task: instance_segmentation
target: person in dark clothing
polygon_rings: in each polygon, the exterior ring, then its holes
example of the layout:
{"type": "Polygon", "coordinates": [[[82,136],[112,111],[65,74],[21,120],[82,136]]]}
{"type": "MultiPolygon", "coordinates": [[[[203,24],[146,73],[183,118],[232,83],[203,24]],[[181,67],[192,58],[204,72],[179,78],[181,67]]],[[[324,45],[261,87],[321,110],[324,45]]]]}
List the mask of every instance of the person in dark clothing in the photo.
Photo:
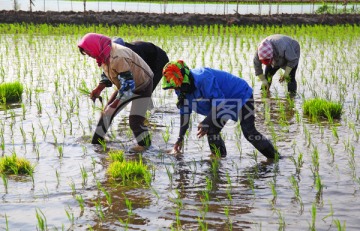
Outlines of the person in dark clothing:
{"type": "Polygon", "coordinates": [[[255,70],[255,75],[259,77],[262,82],[262,89],[266,90],[268,91],[272,83],[272,79],[275,74],[280,68],[284,69],[284,73],[279,80],[279,82],[287,81],[288,92],[292,95],[296,94],[297,88],[297,84],[295,76],[297,69],[300,57],[300,47],[299,42],[288,36],[279,34],[275,34],[267,37],[260,43],[255,53],[253,61],[255,70]],[[265,69],[265,73],[263,73],[262,64],[266,66],[265,69]]]}
{"type": "Polygon", "coordinates": [[[277,152],[272,144],[267,138],[257,131],[255,125],[253,91],[246,81],[227,72],[206,67],[191,69],[181,60],[170,62],[164,67],[163,72],[162,89],[174,89],[178,97],[177,107],[180,109],[180,129],[178,139],[173,148],[173,152],[177,153],[181,151],[185,133],[189,127],[190,114],[194,111],[207,117],[198,125],[198,131],[197,135],[199,138],[207,135],[208,142],[210,149],[213,154],[219,152],[223,158],[227,155],[225,144],[220,134],[221,131],[229,119],[236,121],[240,119],[241,129],[246,139],[260,152],[267,158],[272,159],[279,157],[277,152]]]}

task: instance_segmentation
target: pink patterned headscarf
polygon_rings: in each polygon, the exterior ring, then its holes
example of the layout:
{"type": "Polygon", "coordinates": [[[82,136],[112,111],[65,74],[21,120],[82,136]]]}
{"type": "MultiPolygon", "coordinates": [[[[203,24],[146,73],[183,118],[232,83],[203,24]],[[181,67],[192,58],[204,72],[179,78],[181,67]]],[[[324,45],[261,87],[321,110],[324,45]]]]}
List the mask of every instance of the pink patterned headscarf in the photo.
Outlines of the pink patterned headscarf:
{"type": "Polygon", "coordinates": [[[273,50],[272,45],[269,40],[266,40],[266,39],[262,41],[258,47],[258,55],[260,60],[271,59],[273,58],[273,50]]]}
{"type": "Polygon", "coordinates": [[[87,33],[81,40],[78,44],[78,47],[84,49],[84,50],[90,57],[95,58],[98,65],[100,67],[103,63],[106,64],[108,63],[110,57],[111,45],[111,39],[108,37],[101,34],[93,33],[87,33]]]}

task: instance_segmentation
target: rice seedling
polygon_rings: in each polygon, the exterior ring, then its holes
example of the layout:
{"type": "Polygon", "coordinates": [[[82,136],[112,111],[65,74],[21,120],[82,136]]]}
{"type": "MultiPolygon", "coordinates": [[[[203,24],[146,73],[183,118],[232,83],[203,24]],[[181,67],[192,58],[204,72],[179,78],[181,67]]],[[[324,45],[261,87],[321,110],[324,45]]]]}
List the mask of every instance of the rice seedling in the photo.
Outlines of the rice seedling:
{"type": "Polygon", "coordinates": [[[8,156],[0,157],[0,173],[8,175],[12,174],[19,175],[32,175],[32,174],[34,170],[34,166],[31,164],[29,160],[25,159],[26,158],[17,157],[16,153],[14,153],[10,156],[8,156]]]}
{"type": "Polygon", "coordinates": [[[299,174],[302,167],[304,163],[303,158],[303,153],[300,152],[296,160],[295,157],[292,156],[291,159],[293,162],[295,166],[296,170],[296,174],[299,174]]]}
{"type": "Polygon", "coordinates": [[[199,226],[200,230],[205,231],[209,230],[208,229],[208,224],[209,223],[205,222],[205,218],[204,216],[202,217],[198,217],[197,220],[200,227],[199,226]]]}
{"type": "Polygon", "coordinates": [[[170,167],[166,166],[165,165],[166,172],[168,176],[170,184],[170,188],[172,186],[173,182],[173,175],[171,171],[170,172],[170,167]]]}
{"type": "Polygon", "coordinates": [[[124,193],[123,194],[125,200],[125,204],[128,210],[128,216],[132,216],[133,215],[132,204],[131,200],[128,199],[124,193]]]}
{"type": "Polygon", "coordinates": [[[226,223],[227,225],[228,230],[233,230],[233,227],[232,222],[233,222],[230,217],[230,210],[229,206],[225,206],[224,209],[224,213],[227,219],[226,223]]]}
{"type": "Polygon", "coordinates": [[[169,126],[166,126],[165,132],[163,133],[162,134],[163,139],[166,145],[166,148],[170,137],[169,128],[169,126]]]}
{"type": "Polygon", "coordinates": [[[314,231],[316,231],[316,220],[317,210],[315,202],[314,204],[313,202],[311,210],[310,213],[311,211],[311,215],[312,221],[311,219],[311,224],[309,224],[309,230],[314,231]]]}
{"type": "Polygon", "coordinates": [[[5,174],[1,174],[1,176],[5,190],[5,193],[9,192],[8,191],[8,180],[6,175],[5,174]]]}
{"type": "Polygon", "coordinates": [[[227,196],[230,202],[232,201],[232,197],[231,193],[232,189],[231,179],[228,172],[226,172],[226,176],[228,185],[227,184],[226,190],[227,196]]]}
{"type": "Polygon", "coordinates": [[[87,172],[84,166],[80,166],[82,181],[83,188],[85,186],[87,182],[88,176],[87,172]]]}
{"type": "Polygon", "coordinates": [[[278,216],[278,218],[279,222],[278,220],[279,225],[278,230],[285,230],[286,225],[283,214],[281,212],[278,208],[276,211],[276,212],[278,216]]]}
{"type": "Polygon", "coordinates": [[[77,194],[75,197],[75,198],[78,203],[80,207],[82,213],[84,210],[84,206],[85,202],[81,194],[77,194]]]}
{"type": "Polygon", "coordinates": [[[40,120],[39,122],[39,126],[41,130],[43,135],[43,138],[45,141],[47,133],[49,126],[45,129],[42,123],[41,122],[40,120]]]}
{"type": "Polygon", "coordinates": [[[65,212],[68,219],[71,225],[72,228],[75,223],[75,219],[74,214],[71,208],[68,206],[67,210],[65,207],[65,212]]]}
{"type": "Polygon", "coordinates": [[[178,189],[175,189],[176,198],[170,198],[170,199],[175,205],[175,209],[176,225],[176,230],[177,230],[181,229],[182,225],[181,226],[180,214],[183,207],[183,203],[181,195],[178,189]]]}
{"type": "Polygon", "coordinates": [[[339,219],[335,219],[334,221],[333,219],[333,224],[336,226],[338,231],[345,231],[346,229],[346,221],[342,222],[344,223],[342,225],[341,222],[339,219]]]}
{"type": "Polygon", "coordinates": [[[156,196],[157,200],[159,200],[160,196],[156,189],[154,187],[150,186],[150,188],[153,194],[156,196]]]}
{"type": "Polygon", "coordinates": [[[270,186],[273,197],[271,201],[272,207],[273,205],[273,208],[276,203],[277,196],[276,185],[276,181],[273,177],[273,181],[268,182],[269,186],[270,186]]]}
{"type": "Polygon", "coordinates": [[[43,110],[41,101],[39,99],[35,102],[38,112],[38,114],[41,115],[42,114],[42,110],[43,110]]]}
{"type": "Polygon", "coordinates": [[[252,174],[248,173],[247,174],[247,178],[248,184],[253,193],[255,194],[255,185],[254,176],[252,174]]]}
{"type": "Polygon", "coordinates": [[[334,124],[332,127],[331,125],[331,130],[334,137],[337,143],[339,140],[339,136],[337,130],[337,128],[334,124]]]}
{"type": "Polygon", "coordinates": [[[304,114],[310,116],[310,120],[317,121],[322,118],[327,118],[331,123],[333,119],[339,119],[342,113],[343,108],[341,103],[328,101],[324,99],[319,98],[315,98],[313,99],[305,100],[303,103],[303,108],[304,114]]]}
{"type": "Polygon", "coordinates": [[[7,231],[11,230],[9,228],[8,218],[6,212],[4,216],[5,218],[5,230],[7,231]]]}
{"type": "Polygon", "coordinates": [[[11,82],[9,83],[1,83],[0,86],[0,103],[6,104],[7,103],[11,103],[18,102],[21,100],[21,96],[23,92],[23,85],[19,82],[11,82]]]}
{"type": "Polygon", "coordinates": [[[294,176],[292,175],[289,179],[290,182],[293,190],[294,192],[295,199],[300,202],[301,202],[301,198],[298,182],[294,176]]]}
{"type": "Polygon", "coordinates": [[[71,182],[69,184],[71,188],[72,192],[72,195],[75,195],[76,193],[76,189],[74,181],[71,179],[71,182]]]}
{"type": "Polygon", "coordinates": [[[57,145],[57,149],[59,156],[59,158],[62,158],[64,153],[63,148],[63,146],[61,145],[57,145]]]}
{"type": "MultiPolygon", "coordinates": [[[[57,137],[55,133],[55,129],[53,129],[52,132],[53,137],[55,146],[58,147],[58,141],[57,137]]],[[[61,151],[63,150],[59,150],[57,151],[61,151]]],[[[60,155],[60,152],[59,153],[60,155]]]]}
{"type": "Polygon", "coordinates": [[[106,152],[107,148],[106,141],[104,140],[98,139],[100,140],[98,140],[101,146],[103,151],[106,152]]]}
{"type": "Polygon", "coordinates": [[[56,168],[55,171],[55,175],[56,177],[57,187],[60,183],[60,174],[56,168]]]}
{"type": "Polygon", "coordinates": [[[37,223],[38,221],[37,225],[37,229],[43,231],[49,230],[48,229],[47,220],[45,215],[44,214],[40,209],[36,208],[36,213],[37,223]]]}
{"type": "Polygon", "coordinates": [[[1,141],[1,142],[0,146],[2,151],[6,150],[5,149],[5,141],[2,136],[1,141]]]}
{"type": "Polygon", "coordinates": [[[124,220],[120,218],[119,217],[119,222],[125,227],[123,227],[125,231],[127,231],[129,227],[129,218],[128,218],[125,220],[124,220]]]}
{"type": "Polygon", "coordinates": [[[112,198],[109,192],[102,186],[100,181],[96,180],[96,184],[98,189],[103,192],[106,198],[107,202],[107,203],[111,208],[112,204],[112,198]]]}
{"type": "Polygon", "coordinates": [[[99,200],[94,202],[96,210],[96,213],[97,215],[100,219],[102,222],[105,218],[105,214],[104,216],[103,208],[101,204],[101,201],[99,200]]]}
{"type": "Polygon", "coordinates": [[[37,142],[34,147],[34,151],[36,155],[37,160],[39,160],[40,156],[40,150],[39,145],[37,142]]]}
{"type": "Polygon", "coordinates": [[[316,146],[315,145],[311,156],[312,158],[312,163],[311,170],[314,176],[319,172],[320,163],[319,158],[319,152],[316,146]]]}

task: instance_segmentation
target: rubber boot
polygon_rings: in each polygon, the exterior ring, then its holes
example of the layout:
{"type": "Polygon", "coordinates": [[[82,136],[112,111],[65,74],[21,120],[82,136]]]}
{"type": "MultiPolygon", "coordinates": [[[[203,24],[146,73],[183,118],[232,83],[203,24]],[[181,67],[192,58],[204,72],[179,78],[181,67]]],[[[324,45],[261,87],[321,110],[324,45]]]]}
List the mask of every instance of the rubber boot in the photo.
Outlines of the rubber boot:
{"type": "Polygon", "coordinates": [[[219,153],[221,157],[226,157],[227,153],[224,141],[223,140],[220,135],[221,134],[208,134],[207,137],[209,146],[212,154],[215,155],[218,153],[219,153]]]}

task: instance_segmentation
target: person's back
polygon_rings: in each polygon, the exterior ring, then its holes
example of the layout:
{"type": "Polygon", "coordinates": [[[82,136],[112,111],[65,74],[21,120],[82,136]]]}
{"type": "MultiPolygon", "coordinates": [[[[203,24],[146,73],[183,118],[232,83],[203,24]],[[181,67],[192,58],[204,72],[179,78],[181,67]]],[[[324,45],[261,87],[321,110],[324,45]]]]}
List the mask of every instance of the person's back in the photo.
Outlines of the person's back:
{"type": "Polygon", "coordinates": [[[132,43],[125,42],[124,46],[128,47],[129,48],[139,55],[149,66],[153,72],[154,73],[153,82],[153,90],[155,89],[159,82],[162,76],[162,70],[165,65],[169,60],[167,55],[166,52],[159,47],[150,42],[138,41],[134,41],[136,42],[130,42],[132,43]]]}
{"type": "Polygon", "coordinates": [[[195,79],[195,85],[197,85],[197,82],[202,82],[203,89],[207,91],[210,95],[214,95],[213,92],[216,91],[220,91],[222,96],[225,99],[239,99],[248,100],[246,99],[252,95],[252,89],[249,85],[245,80],[230,73],[217,69],[210,68],[206,67],[197,68],[191,69],[191,73],[192,73],[195,79]]]}

